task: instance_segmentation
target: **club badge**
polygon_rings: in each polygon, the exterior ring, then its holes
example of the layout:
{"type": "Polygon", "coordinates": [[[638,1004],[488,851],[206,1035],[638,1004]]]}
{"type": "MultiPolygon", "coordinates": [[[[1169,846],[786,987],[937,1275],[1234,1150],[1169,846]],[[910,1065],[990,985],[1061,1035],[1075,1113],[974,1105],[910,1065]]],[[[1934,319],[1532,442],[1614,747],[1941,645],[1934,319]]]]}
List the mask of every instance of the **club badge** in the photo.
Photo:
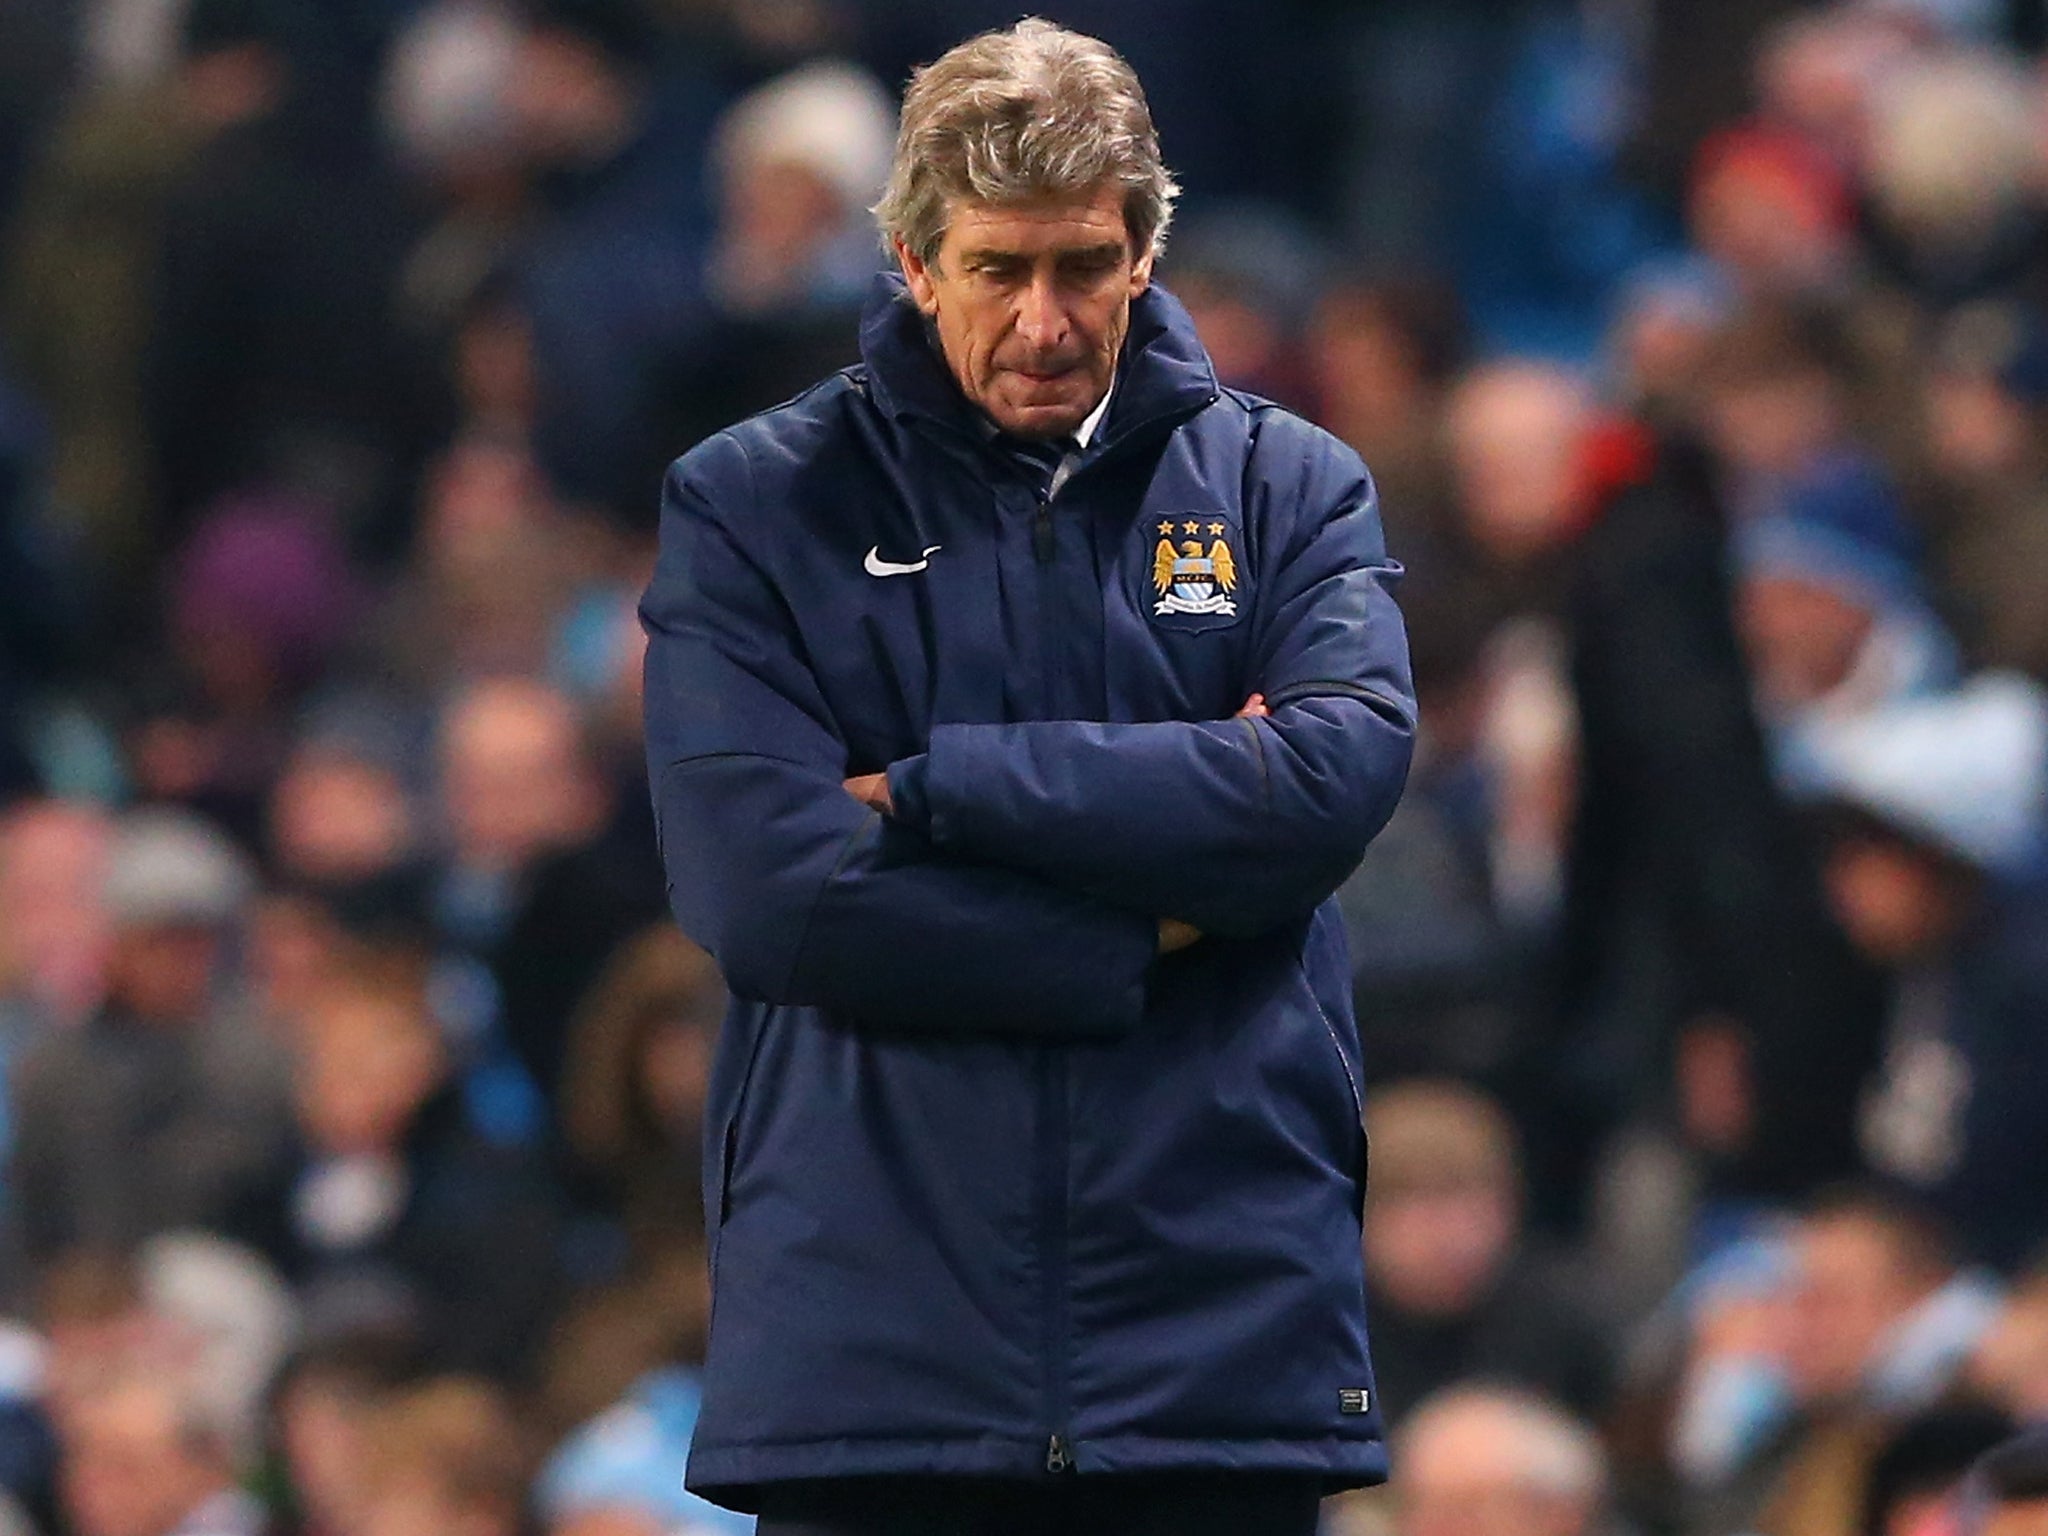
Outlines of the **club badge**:
{"type": "Polygon", "coordinates": [[[1237,609],[1235,596],[1239,581],[1237,556],[1230,543],[1231,527],[1216,517],[1191,516],[1159,519],[1155,526],[1158,540],[1153,554],[1152,583],[1156,597],[1154,615],[1215,615],[1235,617],[1237,609]]]}

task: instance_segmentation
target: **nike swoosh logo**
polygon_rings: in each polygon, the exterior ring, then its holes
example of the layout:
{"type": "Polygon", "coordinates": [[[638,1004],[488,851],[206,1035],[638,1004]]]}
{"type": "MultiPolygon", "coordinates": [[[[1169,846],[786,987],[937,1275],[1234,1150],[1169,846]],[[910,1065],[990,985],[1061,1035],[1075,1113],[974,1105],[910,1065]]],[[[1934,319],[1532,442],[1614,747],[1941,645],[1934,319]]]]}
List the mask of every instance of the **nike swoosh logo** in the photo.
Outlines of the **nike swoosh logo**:
{"type": "Polygon", "coordinates": [[[866,554],[863,564],[868,574],[877,577],[884,577],[916,573],[924,570],[928,567],[930,555],[940,550],[943,546],[930,546],[922,551],[922,557],[914,563],[899,563],[881,560],[878,545],[866,554]]]}

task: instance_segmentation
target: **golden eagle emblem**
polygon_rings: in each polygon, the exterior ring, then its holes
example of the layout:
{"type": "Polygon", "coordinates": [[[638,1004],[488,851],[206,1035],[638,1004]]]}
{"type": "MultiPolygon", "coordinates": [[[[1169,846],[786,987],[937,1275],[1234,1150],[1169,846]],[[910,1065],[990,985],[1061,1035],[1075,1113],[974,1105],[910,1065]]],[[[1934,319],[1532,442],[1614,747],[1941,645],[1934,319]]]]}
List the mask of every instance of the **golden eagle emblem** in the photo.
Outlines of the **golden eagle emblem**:
{"type": "MultiPolygon", "coordinates": [[[[1206,550],[1198,539],[1190,538],[1174,541],[1175,524],[1163,521],[1153,557],[1152,582],[1159,599],[1154,608],[1155,614],[1236,614],[1233,595],[1238,584],[1237,560],[1224,534],[1223,523],[1207,522],[1205,530],[1214,535],[1206,550]]],[[[1193,533],[1205,526],[1192,520],[1181,526],[1181,531],[1193,533]]]]}

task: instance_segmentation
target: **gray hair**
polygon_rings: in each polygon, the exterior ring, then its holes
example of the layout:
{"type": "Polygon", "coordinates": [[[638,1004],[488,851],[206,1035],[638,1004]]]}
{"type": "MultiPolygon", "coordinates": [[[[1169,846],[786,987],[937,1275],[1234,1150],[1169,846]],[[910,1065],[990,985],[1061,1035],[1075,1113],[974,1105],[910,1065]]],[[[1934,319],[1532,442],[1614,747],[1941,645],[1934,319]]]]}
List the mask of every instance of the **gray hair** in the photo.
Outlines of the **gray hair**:
{"type": "Polygon", "coordinates": [[[1393,1438],[1396,1465],[1430,1437],[1453,1448],[1461,1471],[1473,1476],[1504,1478],[1534,1497],[1568,1500],[1595,1510],[1607,1494],[1608,1457],[1597,1435],[1588,1425],[1547,1398],[1515,1386],[1470,1380],[1439,1390],[1414,1408],[1393,1438]]]}
{"type": "Polygon", "coordinates": [[[913,74],[905,99],[888,186],[874,211],[886,241],[899,240],[923,262],[934,260],[946,230],[950,203],[958,199],[1000,204],[1089,193],[1108,182],[1123,187],[1125,220],[1137,251],[1161,252],[1179,188],[1161,160],[1156,131],[1139,81],[1126,61],[1105,43],[1035,17],[974,37],[913,74]]]}

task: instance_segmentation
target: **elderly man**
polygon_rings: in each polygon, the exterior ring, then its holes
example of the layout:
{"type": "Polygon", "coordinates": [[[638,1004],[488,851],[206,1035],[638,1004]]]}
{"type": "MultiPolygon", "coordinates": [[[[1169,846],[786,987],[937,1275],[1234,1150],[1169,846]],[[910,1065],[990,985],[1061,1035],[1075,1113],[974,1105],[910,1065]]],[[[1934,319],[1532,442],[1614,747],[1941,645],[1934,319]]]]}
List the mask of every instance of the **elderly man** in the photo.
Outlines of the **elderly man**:
{"type": "Polygon", "coordinates": [[[646,598],[648,747],[676,916],[720,961],[737,1001],[721,1043],[706,1122],[715,1304],[691,1487],[764,1516],[765,1532],[1311,1532],[1320,1493],[1384,1476],[1361,1295],[1359,1059],[1335,890],[1395,805],[1409,760],[1414,704],[1371,481],[1348,449],[1269,403],[1220,389],[1182,307],[1149,282],[1174,194],[1136,77],[1104,44],[1031,20],[959,46],[912,80],[881,220],[899,264],[863,318],[863,364],[695,448],[668,478],[660,563],[646,598]]]}

